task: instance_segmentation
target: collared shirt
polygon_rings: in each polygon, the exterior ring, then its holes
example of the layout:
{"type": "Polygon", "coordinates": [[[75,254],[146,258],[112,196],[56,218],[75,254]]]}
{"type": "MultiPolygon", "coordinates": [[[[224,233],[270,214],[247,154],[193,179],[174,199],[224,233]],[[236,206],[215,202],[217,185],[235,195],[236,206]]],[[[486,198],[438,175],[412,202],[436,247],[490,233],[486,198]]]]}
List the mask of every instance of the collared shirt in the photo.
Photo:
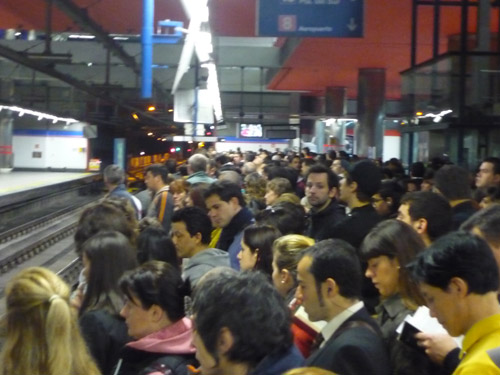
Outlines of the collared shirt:
{"type": "Polygon", "coordinates": [[[321,331],[321,335],[323,336],[324,340],[320,347],[320,348],[324,346],[326,342],[330,339],[340,326],[353,315],[364,307],[363,301],[360,301],[346,309],[329,321],[326,325],[321,331]]]}
{"type": "Polygon", "coordinates": [[[500,314],[496,314],[480,321],[474,324],[465,335],[463,343],[463,349],[461,355],[462,359],[459,365],[453,374],[456,375],[477,375],[475,374],[487,375],[500,374],[500,370],[488,355],[487,351],[500,346],[500,314]]]}

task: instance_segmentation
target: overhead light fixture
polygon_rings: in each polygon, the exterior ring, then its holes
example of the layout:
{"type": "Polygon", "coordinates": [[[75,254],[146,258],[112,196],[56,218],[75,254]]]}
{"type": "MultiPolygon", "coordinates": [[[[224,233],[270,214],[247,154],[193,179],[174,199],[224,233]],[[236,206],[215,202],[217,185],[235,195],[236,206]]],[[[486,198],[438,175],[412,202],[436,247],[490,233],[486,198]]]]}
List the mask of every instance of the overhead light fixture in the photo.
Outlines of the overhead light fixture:
{"type": "Polygon", "coordinates": [[[132,117],[136,120],[139,120],[139,115],[138,117],[137,113],[132,113],[132,117]]]}
{"type": "Polygon", "coordinates": [[[148,111],[152,112],[156,110],[156,107],[153,105],[151,105],[147,107],[148,111]]]}
{"type": "Polygon", "coordinates": [[[439,113],[428,113],[424,115],[422,112],[417,112],[417,118],[421,119],[426,118],[432,118],[432,119],[434,123],[438,123],[442,121],[443,117],[453,112],[453,110],[449,109],[448,110],[444,110],[439,113]],[[418,115],[418,113],[421,113],[421,115],[418,115]]]}
{"type": "Polygon", "coordinates": [[[67,118],[61,117],[46,113],[32,110],[25,108],[14,106],[0,105],[0,112],[4,109],[9,110],[13,112],[17,112],[20,118],[26,114],[36,117],[39,120],[50,120],[54,123],[61,121],[62,122],[66,122],[66,124],[76,123],[81,121],[71,118],[67,118]]]}

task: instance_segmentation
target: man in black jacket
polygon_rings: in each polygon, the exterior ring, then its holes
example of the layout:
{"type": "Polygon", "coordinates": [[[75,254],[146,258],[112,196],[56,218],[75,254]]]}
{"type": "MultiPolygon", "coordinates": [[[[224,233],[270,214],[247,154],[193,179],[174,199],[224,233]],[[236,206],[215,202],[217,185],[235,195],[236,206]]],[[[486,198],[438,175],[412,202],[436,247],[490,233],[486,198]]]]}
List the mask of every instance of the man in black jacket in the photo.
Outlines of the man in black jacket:
{"type": "Polygon", "coordinates": [[[339,185],[338,177],[328,168],[320,164],[316,164],[311,166],[307,175],[305,192],[308,201],[311,206],[310,217],[306,234],[310,237],[318,241],[328,238],[332,227],[337,223],[344,218],[345,214],[344,208],[338,204],[336,197],[339,185]]]}
{"type": "Polygon", "coordinates": [[[384,345],[378,326],[359,299],[361,286],[361,268],[354,248],[344,241],[331,239],[322,241],[309,248],[298,264],[298,286],[296,294],[297,298],[302,304],[311,321],[325,320],[327,323],[315,341],[317,348],[306,361],[307,366],[318,367],[346,375],[387,375],[391,373],[387,351],[384,345]]]}

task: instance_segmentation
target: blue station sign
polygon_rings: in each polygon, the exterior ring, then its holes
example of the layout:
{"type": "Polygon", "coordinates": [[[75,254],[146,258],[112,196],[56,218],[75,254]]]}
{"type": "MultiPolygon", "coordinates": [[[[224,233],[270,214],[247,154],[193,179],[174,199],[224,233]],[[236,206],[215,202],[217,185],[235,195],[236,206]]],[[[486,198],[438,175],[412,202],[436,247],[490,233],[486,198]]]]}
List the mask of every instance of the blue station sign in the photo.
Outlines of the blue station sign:
{"type": "Polygon", "coordinates": [[[363,37],[363,0],[258,0],[257,9],[257,32],[259,36],[310,37],[348,37],[359,38],[363,37]]]}

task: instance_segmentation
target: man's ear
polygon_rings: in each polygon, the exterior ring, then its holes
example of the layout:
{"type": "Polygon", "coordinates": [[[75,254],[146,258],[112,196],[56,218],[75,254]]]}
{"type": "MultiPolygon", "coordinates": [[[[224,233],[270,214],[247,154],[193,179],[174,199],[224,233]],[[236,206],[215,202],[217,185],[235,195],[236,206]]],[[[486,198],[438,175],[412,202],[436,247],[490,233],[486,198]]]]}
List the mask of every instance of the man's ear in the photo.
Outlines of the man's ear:
{"type": "Polygon", "coordinates": [[[231,197],[229,201],[230,204],[234,206],[239,206],[239,201],[237,197],[231,197]]]}
{"type": "Polygon", "coordinates": [[[163,317],[165,313],[165,312],[160,306],[153,304],[149,309],[149,315],[152,322],[156,323],[160,321],[163,317]]]}
{"type": "Polygon", "coordinates": [[[428,224],[427,220],[424,218],[420,218],[413,223],[413,226],[415,229],[419,234],[423,234],[426,233],[428,224]]]}
{"type": "Polygon", "coordinates": [[[337,196],[338,190],[336,187],[332,187],[329,191],[328,196],[333,199],[334,198],[337,196]]]}
{"type": "Polygon", "coordinates": [[[354,193],[358,191],[358,183],[354,181],[353,181],[348,185],[351,192],[354,193]]]}
{"type": "Polygon", "coordinates": [[[217,350],[219,354],[221,354],[225,355],[232,347],[234,343],[234,338],[230,330],[226,327],[222,327],[219,333],[218,339],[217,342],[217,350]]]}
{"type": "Polygon", "coordinates": [[[201,243],[202,239],[202,235],[201,232],[197,232],[193,237],[195,237],[197,241],[197,243],[201,243]]]}
{"type": "Polygon", "coordinates": [[[323,289],[325,292],[327,297],[332,298],[330,297],[335,297],[338,293],[338,286],[334,279],[332,278],[328,278],[323,284],[323,289]]]}
{"type": "Polygon", "coordinates": [[[453,277],[450,281],[448,285],[447,291],[451,293],[458,298],[464,298],[468,293],[468,286],[467,282],[463,279],[458,277],[453,277]]]}

